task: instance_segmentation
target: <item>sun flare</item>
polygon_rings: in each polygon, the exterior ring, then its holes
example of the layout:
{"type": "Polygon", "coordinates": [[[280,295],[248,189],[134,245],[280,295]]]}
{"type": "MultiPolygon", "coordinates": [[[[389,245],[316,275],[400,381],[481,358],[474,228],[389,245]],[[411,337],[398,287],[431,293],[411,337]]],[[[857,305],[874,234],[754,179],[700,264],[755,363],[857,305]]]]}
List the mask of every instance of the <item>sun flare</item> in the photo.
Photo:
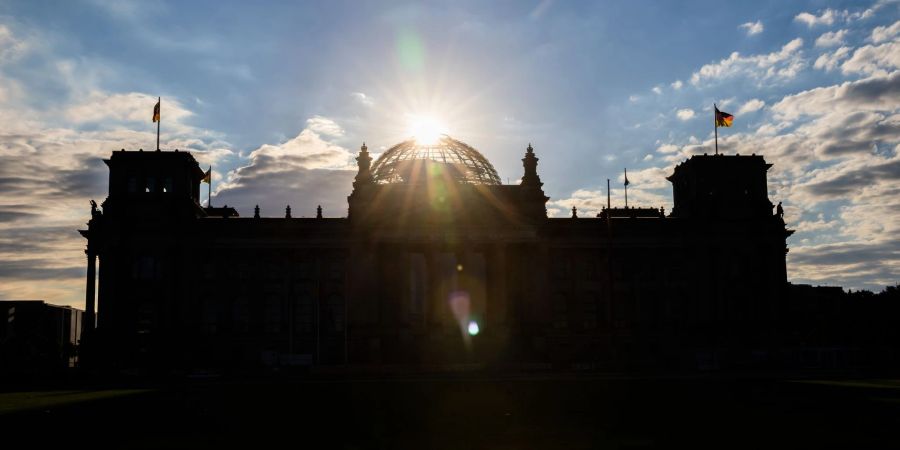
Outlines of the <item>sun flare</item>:
{"type": "Polygon", "coordinates": [[[432,116],[426,115],[410,115],[408,118],[408,125],[407,130],[408,134],[415,138],[416,141],[423,144],[433,144],[437,142],[441,136],[447,133],[447,129],[442,121],[432,116]]]}

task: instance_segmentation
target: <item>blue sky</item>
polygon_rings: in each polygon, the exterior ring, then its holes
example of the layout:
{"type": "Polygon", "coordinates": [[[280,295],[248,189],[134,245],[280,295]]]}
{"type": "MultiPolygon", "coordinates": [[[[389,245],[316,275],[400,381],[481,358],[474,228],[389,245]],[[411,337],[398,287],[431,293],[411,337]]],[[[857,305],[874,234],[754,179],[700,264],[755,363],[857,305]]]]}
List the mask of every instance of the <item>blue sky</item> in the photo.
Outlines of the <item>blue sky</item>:
{"type": "Polygon", "coordinates": [[[900,282],[900,114],[900,15],[897,2],[648,2],[310,2],[0,1],[0,150],[0,298],[38,298],[78,305],[83,291],[83,242],[75,231],[88,217],[88,198],[105,198],[106,170],[100,159],[116,148],[154,148],[156,127],[149,121],[156,96],[163,96],[162,146],[192,150],[216,171],[213,203],[234,205],[246,216],[259,203],[264,215],[280,215],[288,203],[296,216],[314,214],[317,203],[331,216],[345,215],[354,155],[363,140],[376,154],[407,137],[410,116],[440,117],[451,135],[479,149],[511,183],[522,175],[521,158],[529,141],[537,152],[551,214],[564,215],[572,205],[589,215],[605,203],[606,178],[613,179],[613,199],[621,203],[621,170],[629,169],[629,202],[671,209],[671,190],[664,178],[674,165],[693,154],[711,151],[713,102],[736,116],[734,128],[721,130],[719,146],[724,153],[762,153],[774,166],[769,176],[770,198],[784,203],[789,226],[799,231],[789,240],[789,276],[792,281],[874,289],[900,282]]]}

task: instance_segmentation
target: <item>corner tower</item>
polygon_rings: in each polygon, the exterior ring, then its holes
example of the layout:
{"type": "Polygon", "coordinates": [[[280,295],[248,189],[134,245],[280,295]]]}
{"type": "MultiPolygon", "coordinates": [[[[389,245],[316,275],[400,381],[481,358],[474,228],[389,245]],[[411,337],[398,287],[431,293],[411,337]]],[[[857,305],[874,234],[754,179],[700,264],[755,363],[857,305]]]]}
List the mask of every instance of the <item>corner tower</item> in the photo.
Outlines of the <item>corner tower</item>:
{"type": "Polygon", "coordinates": [[[765,162],[762,156],[755,155],[747,156],[727,156],[719,154],[714,156],[704,155],[696,155],[675,167],[674,173],[666,179],[672,183],[674,206],[671,217],[735,220],[757,219],[771,217],[773,205],[767,197],[767,171],[772,165],[765,162]]]}
{"type": "Polygon", "coordinates": [[[144,220],[165,217],[193,217],[204,214],[200,204],[200,181],[204,175],[197,162],[189,152],[135,151],[123,151],[113,152],[112,156],[104,161],[109,168],[109,194],[103,205],[104,213],[107,218],[121,219],[125,218],[144,220]]]}

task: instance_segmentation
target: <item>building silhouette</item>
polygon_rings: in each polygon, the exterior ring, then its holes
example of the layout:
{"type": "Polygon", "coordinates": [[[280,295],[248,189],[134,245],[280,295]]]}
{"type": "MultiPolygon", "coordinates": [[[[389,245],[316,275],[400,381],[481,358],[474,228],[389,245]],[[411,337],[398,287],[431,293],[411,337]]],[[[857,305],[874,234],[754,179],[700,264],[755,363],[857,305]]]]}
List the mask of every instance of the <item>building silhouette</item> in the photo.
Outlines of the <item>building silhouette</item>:
{"type": "Polygon", "coordinates": [[[594,367],[690,367],[738,362],[782,345],[787,283],[785,260],[788,230],[767,196],[766,173],[771,166],[759,155],[696,155],[678,165],[671,176],[675,208],[668,214],[660,208],[607,208],[594,217],[548,218],[535,150],[528,145],[519,184],[502,184],[491,163],[475,149],[446,135],[431,145],[410,140],[394,146],[373,162],[365,144],[360,149],[347,218],[291,218],[289,206],[284,217],[239,217],[234,208],[204,208],[200,202],[200,183],[204,173],[190,153],[175,151],[115,151],[109,159],[109,194],[81,234],[87,239],[85,362],[116,367],[242,367],[344,364],[437,367],[459,364],[516,367],[584,364],[594,367]]]}
{"type": "Polygon", "coordinates": [[[19,374],[35,374],[59,371],[75,366],[78,357],[77,350],[83,327],[83,311],[67,306],[52,305],[40,300],[2,300],[0,304],[0,375],[19,374]]]}

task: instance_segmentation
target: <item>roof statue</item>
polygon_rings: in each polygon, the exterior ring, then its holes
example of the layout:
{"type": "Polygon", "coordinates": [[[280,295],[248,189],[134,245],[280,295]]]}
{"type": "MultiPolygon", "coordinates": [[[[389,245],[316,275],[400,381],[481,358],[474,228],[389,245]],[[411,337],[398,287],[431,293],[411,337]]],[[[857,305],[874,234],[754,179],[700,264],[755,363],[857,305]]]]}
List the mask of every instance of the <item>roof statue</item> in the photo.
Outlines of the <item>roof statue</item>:
{"type": "Polygon", "coordinates": [[[372,175],[375,182],[381,184],[406,183],[414,183],[424,180],[425,175],[445,174],[462,183],[477,184],[500,185],[501,181],[496,171],[490,162],[474,148],[444,134],[434,143],[421,143],[412,138],[390,148],[372,164],[372,175]]]}

